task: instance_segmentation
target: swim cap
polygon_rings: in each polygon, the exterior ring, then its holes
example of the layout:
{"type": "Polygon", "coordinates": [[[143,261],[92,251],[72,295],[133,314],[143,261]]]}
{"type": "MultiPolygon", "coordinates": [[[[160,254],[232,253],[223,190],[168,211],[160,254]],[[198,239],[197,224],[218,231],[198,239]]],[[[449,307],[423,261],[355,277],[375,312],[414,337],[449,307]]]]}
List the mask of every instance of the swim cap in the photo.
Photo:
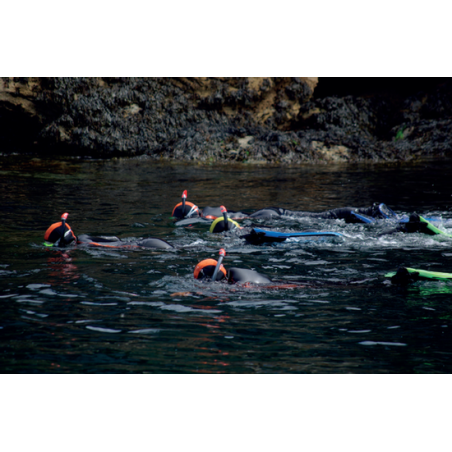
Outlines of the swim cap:
{"type": "Polygon", "coordinates": [[[55,246],[65,246],[73,242],[76,238],[76,237],[69,225],[65,222],[64,227],[62,222],[58,222],[51,225],[47,230],[44,236],[45,241],[51,243],[55,246]]]}
{"type": "MultiPolygon", "coordinates": [[[[218,262],[213,259],[205,259],[197,264],[194,271],[194,278],[197,279],[212,278],[214,272],[218,262]]],[[[227,273],[225,267],[221,265],[217,275],[216,280],[218,281],[226,277],[227,273]]]]}
{"type": "Polygon", "coordinates": [[[187,201],[186,203],[185,201],[185,209],[183,212],[183,206],[182,202],[176,205],[173,210],[172,215],[174,217],[183,219],[184,218],[188,218],[197,217],[200,215],[198,206],[197,206],[192,203],[187,201]]]}

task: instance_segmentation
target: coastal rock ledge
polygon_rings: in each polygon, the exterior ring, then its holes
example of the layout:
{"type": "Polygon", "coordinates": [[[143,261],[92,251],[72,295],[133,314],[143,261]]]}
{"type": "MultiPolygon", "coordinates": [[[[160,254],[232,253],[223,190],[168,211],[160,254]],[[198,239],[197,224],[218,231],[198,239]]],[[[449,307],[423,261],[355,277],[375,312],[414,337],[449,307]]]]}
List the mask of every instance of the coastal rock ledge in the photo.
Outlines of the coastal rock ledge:
{"type": "Polygon", "coordinates": [[[452,150],[452,79],[327,79],[314,77],[166,78],[70,78],[0,77],[0,147],[2,155],[24,153],[45,156],[77,156],[91,158],[130,157],[144,155],[160,160],[172,160],[201,163],[222,162],[273,163],[285,164],[374,161],[404,161],[418,158],[451,156],[452,150]]]}

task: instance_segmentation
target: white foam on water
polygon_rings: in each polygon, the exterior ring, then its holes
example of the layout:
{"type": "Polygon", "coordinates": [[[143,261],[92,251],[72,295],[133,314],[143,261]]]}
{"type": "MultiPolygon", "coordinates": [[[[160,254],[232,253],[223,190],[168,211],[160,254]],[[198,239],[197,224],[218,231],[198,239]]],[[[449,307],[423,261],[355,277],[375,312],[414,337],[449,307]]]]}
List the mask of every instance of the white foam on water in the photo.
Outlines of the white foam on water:
{"type": "Polygon", "coordinates": [[[86,326],[86,330],[87,329],[94,331],[105,333],[119,333],[123,330],[121,330],[106,328],[99,327],[88,325],[90,326],[86,326]]]}
{"type": "Polygon", "coordinates": [[[407,344],[403,343],[395,342],[391,342],[373,341],[363,341],[358,343],[361,345],[371,346],[375,345],[394,346],[407,346],[407,344]]]}

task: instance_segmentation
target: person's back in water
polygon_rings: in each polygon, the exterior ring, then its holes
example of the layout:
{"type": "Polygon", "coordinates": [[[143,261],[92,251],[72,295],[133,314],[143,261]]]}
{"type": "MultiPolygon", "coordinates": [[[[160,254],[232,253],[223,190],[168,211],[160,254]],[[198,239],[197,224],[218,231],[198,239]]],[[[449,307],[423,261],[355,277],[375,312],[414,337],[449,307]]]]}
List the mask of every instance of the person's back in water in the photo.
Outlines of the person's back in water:
{"type": "Polygon", "coordinates": [[[76,236],[69,225],[66,221],[68,217],[68,213],[64,213],[61,218],[61,222],[52,224],[47,230],[44,236],[46,246],[59,247],[65,247],[79,245],[115,248],[152,248],[165,249],[174,248],[174,246],[162,239],[154,238],[141,239],[130,242],[125,242],[115,236],[95,236],[84,234],[76,236]]]}

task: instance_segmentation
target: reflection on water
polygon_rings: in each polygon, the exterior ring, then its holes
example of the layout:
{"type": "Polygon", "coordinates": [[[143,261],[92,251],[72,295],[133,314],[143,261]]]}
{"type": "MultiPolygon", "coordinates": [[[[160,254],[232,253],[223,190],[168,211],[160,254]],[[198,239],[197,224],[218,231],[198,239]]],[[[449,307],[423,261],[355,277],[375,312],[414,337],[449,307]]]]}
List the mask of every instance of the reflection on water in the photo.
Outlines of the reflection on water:
{"type": "MultiPolygon", "coordinates": [[[[4,373],[63,372],[98,373],[380,373],[451,372],[451,283],[425,280],[406,288],[392,286],[383,275],[403,265],[440,271],[452,271],[450,240],[421,234],[378,236],[387,225],[346,225],[340,221],[291,219],[241,223],[245,226],[255,224],[278,228],[331,230],[345,235],[339,240],[301,242],[295,240],[271,246],[245,245],[238,232],[213,236],[204,225],[176,229],[169,217],[183,190],[188,189],[188,199],[200,206],[224,204],[230,210],[252,211],[265,206],[281,206],[289,209],[318,211],[341,206],[366,206],[376,201],[385,202],[400,213],[418,212],[452,219],[452,202],[449,179],[452,162],[431,162],[406,166],[256,167],[209,167],[178,165],[158,165],[144,159],[104,162],[24,160],[10,157],[0,163],[0,189],[2,193],[0,235],[3,245],[0,267],[1,338],[5,348],[0,361],[4,373]],[[42,246],[44,231],[65,212],[69,212],[69,223],[76,234],[115,235],[126,241],[157,236],[174,244],[176,250],[75,248],[60,251],[42,246]],[[287,288],[243,287],[194,281],[192,273],[199,260],[216,257],[220,246],[226,249],[225,267],[252,268],[281,283],[290,283],[287,288]]],[[[440,227],[451,232],[446,222],[440,227]]]]}
{"type": "Polygon", "coordinates": [[[77,267],[72,263],[72,259],[69,252],[61,251],[52,251],[52,256],[47,258],[48,276],[48,284],[52,286],[60,283],[64,283],[68,284],[79,278],[77,267]]]}

